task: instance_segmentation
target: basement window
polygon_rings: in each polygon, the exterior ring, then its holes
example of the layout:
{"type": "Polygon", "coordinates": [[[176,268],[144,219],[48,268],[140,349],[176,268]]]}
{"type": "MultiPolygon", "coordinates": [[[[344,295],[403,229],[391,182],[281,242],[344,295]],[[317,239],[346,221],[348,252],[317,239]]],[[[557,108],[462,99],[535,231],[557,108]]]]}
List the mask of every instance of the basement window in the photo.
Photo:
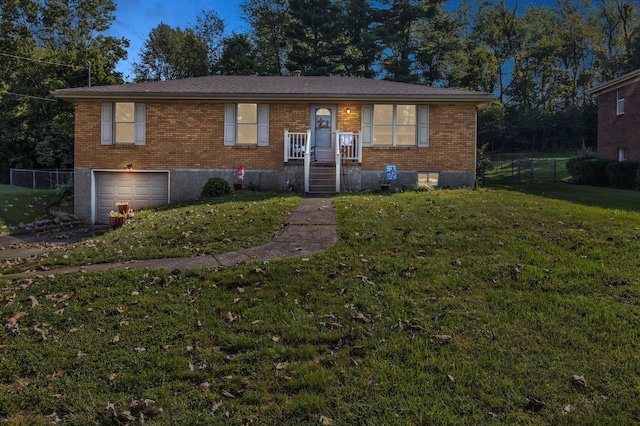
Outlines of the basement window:
{"type": "Polygon", "coordinates": [[[418,186],[423,187],[427,187],[434,188],[438,187],[439,173],[435,172],[418,172],[418,186]]]}

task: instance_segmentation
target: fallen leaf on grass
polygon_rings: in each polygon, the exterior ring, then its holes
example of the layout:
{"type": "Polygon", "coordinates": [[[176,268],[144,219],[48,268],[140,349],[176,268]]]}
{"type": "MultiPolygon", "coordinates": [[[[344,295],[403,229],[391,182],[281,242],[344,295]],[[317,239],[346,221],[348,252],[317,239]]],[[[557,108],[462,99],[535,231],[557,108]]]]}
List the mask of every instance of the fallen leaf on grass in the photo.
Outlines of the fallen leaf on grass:
{"type": "Polygon", "coordinates": [[[47,374],[46,377],[48,379],[52,379],[56,377],[59,377],[64,375],[64,370],[59,370],[59,371],[47,374]]]}
{"type": "Polygon", "coordinates": [[[563,409],[563,414],[567,414],[571,413],[575,411],[575,407],[571,404],[567,404],[563,409]]]}
{"type": "Polygon", "coordinates": [[[211,387],[210,383],[206,382],[202,382],[204,383],[199,384],[197,388],[199,391],[204,392],[209,391],[211,387]]]}
{"type": "Polygon", "coordinates": [[[276,343],[278,343],[280,341],[280,337],[276,336],[272,336],[272,341],[276,343]]]}
{"type": "Polygon", "coordinates": [[[145,352],[146,350],[146,348],[141,347],[137,347],[133,349],[135,350],[134,351],[138,352],[139,353],[145,352]]]}
{"type": "Polygon", "coordinates": [[[325,416],[320,416],[319,421],[320,424],[326,426],[331,425],[333,424],[333,420],[325,416]]]}
{"type": "Polygon", "coordinates": [[[437,334],[432,336],[434,340],[438,343],[443,344],[450,342],[451,338],[451,336],[449,335],[443,335],[437,334]]]}
{"type": "Polygon", "coordinates": [[[224,402],[220,401],[214,404],[209,412],[210,415],[214,415],[223,404],[223,403],[224,402]]]}
{"type": "Polygon", "coordinates": [[[117,418],[118,418],[119,421],[123,423],[130,423],[134,421],[135,421],[135,417],[132,416],[131,412],[127,410],[120,413],[117,418]]]}
{"type": "Polygon", "coordinates": [[[545,403],[535,398],[527,398],[527,403],[525,407],[527,409],[534,410],[536,411],[541,409],[545,407],[545,403]]]}
{"type": "Polygon", "coordinates": [[[16,393],[21,391],[27,387],[31,382],[33,380],[30,378],[26,377],[17,380],[9,385],[5,386],[4,389],[6,393],[16,393]]]}
{"type": "Polygon", "coordinates": [[[11,317],[7,320],[7,324],[16,324],[20,318],[21,318],[27,314],[26,312],[17,312],[11,317]]]}
{"type": "Polygon", "coordinates": [[[452,375],[448,374],[447,373],[447,377],[450,382],[453,383],[455,382],[455,378],[452,375]]]}
{"type": "Polygon", "coordinates": [[[110,341],[110,343],[118,343],[120,341],[120,337],[119,335],[115,335],[110,341]]]}
{"type": "Polygon", "coordinates": [[[572,384],[577,386],[581,386],[585,388],[587,388],[588,387],[584,377],[585,376],[573,375],[571,377],[572,384]]]}
{"type": "Polygon", "coordinates": [[[29,300],[31,300],[32,306],[31,304],[31,308],[34,308],[38,306],[39,304],[36,297],[34,296],[29,296],[29,300]]]}
{"type": "Polygon", "coordinates": [[[232,399],[237,398],[234,395],[229,392],[225,390],[223,390],[222,393],[223,396],[227,398],[232,399]]]}

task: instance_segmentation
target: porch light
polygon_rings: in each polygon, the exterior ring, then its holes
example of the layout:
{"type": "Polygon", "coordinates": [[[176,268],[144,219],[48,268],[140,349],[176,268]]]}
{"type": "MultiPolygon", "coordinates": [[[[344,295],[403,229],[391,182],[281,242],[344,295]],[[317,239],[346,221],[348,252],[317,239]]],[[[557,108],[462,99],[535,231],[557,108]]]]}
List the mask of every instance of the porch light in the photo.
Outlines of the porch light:
{"type": "Polygon", "coordinates": [[[351,108],[349,107],[346,108],[346,113],[349,114],[351,113],[351,108]]]}

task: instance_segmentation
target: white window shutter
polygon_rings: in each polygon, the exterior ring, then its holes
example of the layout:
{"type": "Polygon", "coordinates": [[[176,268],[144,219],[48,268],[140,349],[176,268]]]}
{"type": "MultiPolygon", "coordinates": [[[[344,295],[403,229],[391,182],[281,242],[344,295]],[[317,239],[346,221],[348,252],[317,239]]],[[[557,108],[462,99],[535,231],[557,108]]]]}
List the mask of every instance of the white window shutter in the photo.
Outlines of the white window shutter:
{"type": "Polygon", "coordinates": [[[269,104],[262,104],[258,106],[257,116],[258,118],[258,146],[269,146],[269,104]]]}
{"type": "Polygon", "coordinates": [[[135,145],[146,145],[146,104],[142,103],[136,103],[135,106],[134,120],[135,122],[135,135],[134,137],[135,145]]]}
{"type": "Polygon", "coordinates": [[[102,103],[101,122],[101,145],[113,145],[113,107],[112,103],[102,103]]]}
{"type": "Polygon", "coordinates": [[[236,104],[225,104],[224,123],[224,146],[232,146],[236,145],[236,104]]]}
{"type": "Polygon", "coordinates": [[[373,107],[369,105],[361,107],[362,121],[361,125],[362,129],[362,146],[373,146],[373,107]]]}
{"type": "Polygon", "coordinates": [[[418,108],[418,147],[429,147],[429,107],[426,105],[419,105],[418,108]]]}

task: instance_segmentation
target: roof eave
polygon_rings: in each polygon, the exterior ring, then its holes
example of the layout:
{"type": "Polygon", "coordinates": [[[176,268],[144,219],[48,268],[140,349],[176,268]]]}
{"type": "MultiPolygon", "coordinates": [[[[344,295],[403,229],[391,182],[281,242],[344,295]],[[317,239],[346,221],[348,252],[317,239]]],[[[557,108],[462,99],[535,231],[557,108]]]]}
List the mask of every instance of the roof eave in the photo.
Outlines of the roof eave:
{"type": "Polygon", "coordinates": [[[640,81],[640,69],[638,69],[614,79],[589,89],[584,92],[588,95],[597,95],[608,92],[615,89],[619,88],[625,85],[636,81],[640,81]]]}
{"type": "Polygon", "coordinates": [[[268,95],[260,94],[233,93],[225,94],[195,93],[185,93],[181,94],[125,92],[118,93],[74,92],[54,91],[52,96],[69,101],[88,100],[162,100],[166,101],[179,100],[235,101],[244,100],[255,102],[273,102],[288,101],[311,102],[399,102],[406,101],[410,102],[441,103],[445,102],[486,104],[496,99],[493,94],[433,95],[368,95],[308,94],[272,94],[268,95]]]}

